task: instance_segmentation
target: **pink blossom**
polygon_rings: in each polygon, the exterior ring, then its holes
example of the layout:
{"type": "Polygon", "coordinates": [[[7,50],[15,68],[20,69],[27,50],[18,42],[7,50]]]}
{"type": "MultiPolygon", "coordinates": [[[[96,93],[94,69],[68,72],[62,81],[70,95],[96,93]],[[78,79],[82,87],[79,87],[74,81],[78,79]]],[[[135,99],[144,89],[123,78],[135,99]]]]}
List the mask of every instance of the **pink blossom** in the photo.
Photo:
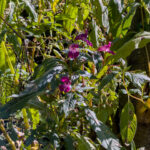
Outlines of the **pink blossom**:
{"type": "Polygon", "coordinates": [[[65,76],[61,78],[61,82],[66,83],[71,83],[69,78],[66,76],[65,76]]]}
{"type": "Polygon", "coordinates": [[[86,33],[77,35],[75,39],[76,40],[81,40],[87,43],[87,45],[92,46],[94,45],[88,40],[87,39],[88,36],[87,31],[86,33]]]}
{"type": "Polygon", "coordinates": [[[109,42],[108,45],[105,45],[98,48],[98,51],[102,51],[110,53],[114,55],[115,53],[114,52],[110,50],[111,44],[111,42],[109,42]]]}
{"type": "Polygon", "coordinates": [[[77,44],[71,44],[69,47],[68,57],[74,59],[78,57],[79,53],[79,45],[77,44]]]}
{"type": "Polygon", "coordinates": [[[65,76],[61,78],[61,82],[63,82],[63,84],[59,85],[59,87],[60,91],[65,92],[65,93],[70,91],[71,89],[71,83],[70,79],[66,76],[65,76]]]}
{"type": "Polygon", "coordinates": [[[70,91],[71,87],[71,85],[66,83],[59,85],[60,92],[61,91],[66,93],[70,91]]]}

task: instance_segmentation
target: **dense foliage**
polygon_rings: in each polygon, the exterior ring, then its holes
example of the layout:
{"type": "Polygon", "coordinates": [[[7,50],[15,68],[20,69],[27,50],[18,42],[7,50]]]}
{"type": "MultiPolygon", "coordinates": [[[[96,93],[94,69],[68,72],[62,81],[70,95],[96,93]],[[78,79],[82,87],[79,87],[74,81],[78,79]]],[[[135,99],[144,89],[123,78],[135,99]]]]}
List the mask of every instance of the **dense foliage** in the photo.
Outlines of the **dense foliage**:
{"type": "MultiPolygon", "coordinates": [[[[1,149],[24,150],[22,149],[33,150],[47,150],[51,149],[70,150],[98,150],[102,149],[111,150],[120,150],[129,149],[136,150],[136,145],[134,141],[138,123],[142,120],[141,115],[150,109],[149,98],[149,92],[147,92],[148,81],[150,82],[149,48],[148,43],[150,43],[150,4],[149,0],[52,0],[39,0],[35,1],[27,0],[0,0],[0,128],[1,132],[0,137],[0,143],[1,149]],[[126,61],[135,49],[143,49],[146,54],[143,59],[147,62],[147,69],[133,71],[126,61]]],[[[150,123],[148,120],[144,123],[150,123]]]]}

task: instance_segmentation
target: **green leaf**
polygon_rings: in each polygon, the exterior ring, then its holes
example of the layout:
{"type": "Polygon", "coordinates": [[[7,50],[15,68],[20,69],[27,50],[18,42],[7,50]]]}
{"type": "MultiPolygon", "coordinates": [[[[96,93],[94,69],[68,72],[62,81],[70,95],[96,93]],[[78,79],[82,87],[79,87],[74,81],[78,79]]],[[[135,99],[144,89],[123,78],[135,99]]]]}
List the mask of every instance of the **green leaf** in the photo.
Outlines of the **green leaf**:
{"type": "MultiPolygon", "coordinates": [[[[7,0],[0,0],[0,16],[3,17],[4,15],[5,7],[6,9],[7,0]]],[[[1,25],[2,21],[0,18],[0,23],[1,25]]]]}
{"type": "Polygon", "coordinates": [[[73,143],[74,142],[73,138],[69,135],[67,135],[64,140],[65,142],[65,150],[75,150],[73,143]]]}
{"type": "Polygon", "coordinates": [[[136,150],[136,146],[133,140],[131,143],[131,150],[136,150]]]}
{"type": "Polygon", "coordinates": [[[131,5],[131,9],[129,13],[122,19],[120,25],[116,27],[115,31],[116,29],[117,33],[116,31],[116,37],[120,37],[120,35],[125,36],[131,25],[133,17],[134,17],[137,7],[141,4],[137,3],[133,3],[133,5],[131,5]]]}
{"type": "Polygon", "coordinates": [[[85,110],[87,120],[88,120],[91,125],[91,126],[97,135],[98,139],[100,140],[101,144],[105,149],[110,150],[121,150],[122,147],[120,143],[119,142],[119,141],[106,125],[102,123],[102,122],[98,120],[94,112],[88,109],[85,110]]]}
{"type": "Polygon", "coordinates": [[[65,96],[67,97],[65,101],[64,102],[63,106],[63,110],[65,114],[66,118],[68,116],[70,111],[73,110],[74,110],[76,102],[75,98],[74,100],[74,95],[71,93],[69,93],[65,96]]]}
{"type": "Polygon", "coordinates": [[[59,65],[59,63],[63,63],[60,59],[54,58],[48,58],[50,59],[46,59],[42,62],[43,63],[39,65],[35,68],[33,78],[34,79],[41,77],[44,73],[53,68],[59,65]]]}
{"type": "Polygon", "coordinates": [[[95,146],[91,143],[89,138],[87,137],[81,136],[81,135],[76,133],[75,136],[76,140],[77,138],[78,144],[78,150],[96,150],[95,146]]]}
{"type": "Polygon", "coordinates": [[[37,96],[45,92],[47,85],[52,82],[55,78],[55,75],[60,73],[63,69],[61,65],[58,66],[53,68],[52,68],[46,72],[39,78],[38,78],[34,81],[30,83],[26,89],[18,95],[14,95],[12,100],[10,101],[0,108],[0,117],[3,118],[8,118],[10,115],[23,108],[27,105],[28,101],[35,98],[37,96]]]}
{"type": "Polygon", "coordinates": [[[108,7],[109,15],[110,30],[110,31],[115,37],[119,24],[120,26],[120,20],[124,19],[123,18],[122,13],[123,6],[121,2],[121,0],[120,1],[116,0],[110,0],[109,3],[108,7]]]}
{"type": "Polygon", "coordinates": [[[6,64],[6,60],[5,51],[3,49],[3,43],[1,43],[0,48],[0,61],[1,59],[0,64],[0,69],[1,71],[4,70],[5,64],[6,64]]]}
{"type": "Polygon", "coordinates": [[[128,102],[124,107],[122,110],[121,114],[120,123],[121,136],[123,141],[124,142],[128,144],[130,144],[132,141],[135,135],[136,130],[137,126],[137,120],[136,116],[134,112],[134,107],[132,103],[130,102],[128,102]]]}
{"type": "Polygon", "coordinates": [[[97,24],[106,28],[108,33],[109,29],[109,24],[108,11],[107,7],[104,5],[102,0],[92,0],[93,10],[94,10],[94,14],[97,20],[97,24]]]}
{"type": "Polygon", "coordinates": [[[71,35],[71,33],[75,27],[75,22],[78,15],[78,7],[74,5],[70,4],[69,4],[66,6],[65,13],[66,14],[71,18],[73,18],[66,21],[64,21],[64,27],[71,35]]]}
{"type": "Polygon", "coordinates": [[[26,147],[27,146],[28,146],[32,144],[35,139],[36,130],[32,130],[31,133],[32,134],[28,137],[27,138],[24,143],[26,147]]]}
{"type": "Polygon", "coordinates": [[[38,18],[38,16],[34,8],[34,7],[29,0],[22,0],[25,4],[28,11],[34,19],[35,22],[37,22],[38,18]]]}
{"type": "Polygon", "coordinates": [[[78,20],[77,20],[81,30],[82,28],[83,30],[84,24],[84,19],[85,21],[88,17],[90,10],[89,4],[81,3],[80,5],[80,9],[78,11],[78,20]]]}
{"type": "Polygon", "coordinates": [[[118,49],[116,54],[110,57],[110,58],[107,62],[107,63],[111,63],[109,62],[113,63],[117,61],[118,61],[119,58],[123,58],[124,59],[128,57],[131,53],[134,50],[139,48],[143,48],[146,44],[150,42],[150,32],[144,32],[146,31],[142,32],[141,32],[137,34],[131,39],[126,42],[118,49]]]}
{"type": "Polygon", "coordinates": [[[36,128],[40,120],[39,112],[40,111],[33,108],[29,108],[29,111],[31,115],[32,127],[33,129],[37,129],[36,128]]]}
{"type": "Polygon", "coordinates": [[[126,79],[127,77],[131,83],[136,87],[141,88],[143,84],[146,84],[144,83],[150,82],[150,78],[148,76],[141,73],[142,74],[138,73],[134,73],[126,72],[125,75],[126,79]]]}
{"type": "Polygon", "coordinates": [[[99,91],[106,85],[114,78],[116,74],[115,73],[111,73],[107,75],[102,79],[100,84],[98,88],[99,90],[99,91]]]}
{"type": "Polygon", "coordinates": [[[91,27],[91,33],[89,35],[89,39],[92,43],[95,48],[97,48],[99,45],[99,41],[98,40],[99,36],[98,32],[99,28],[96,23],[94,19],[92,19],[92,21],[90,25],[91,27]]]}

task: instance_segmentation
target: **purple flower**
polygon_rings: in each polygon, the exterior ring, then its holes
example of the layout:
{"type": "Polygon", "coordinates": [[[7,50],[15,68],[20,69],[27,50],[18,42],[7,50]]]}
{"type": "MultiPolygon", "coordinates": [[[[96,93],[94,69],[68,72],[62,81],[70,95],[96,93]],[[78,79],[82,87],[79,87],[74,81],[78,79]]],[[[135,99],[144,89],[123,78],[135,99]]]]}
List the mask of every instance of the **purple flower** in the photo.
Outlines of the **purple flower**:
{"type": "Polygon", "coordinates": [[[94,45],[88,40],[87,39],[88,36],[87,31],[86,33],[77,35],[75,39],[76,40],[81,40],[87,43],[87,45],[92,46],[94,45]]]}
{"type": "Polygon", "coordinates": [[[63,82],[63,84],[59,85],[59,87],[60,91],[65,92],[65,93],[70,91],[71,89],[71,82],[67,76],[65,76],[61,78],[61,82],[63,82]]]}
{"type": "Polygon", "coordinates": [[[71,83],[69,78],[66,76],[65,76],[61,78],[61,82],[66,83],[71,83]]]}
{"type": "Polygon", "coordinates": [[[87,35],[88,37],[87,33],[83,33],[85,34],[80,34],[76,36],[75,40],[80,40],[87,39],[87,35]]]}
{"type": "Polygon", "coordinates": [[[110,50],[111,44],[111,42],[109,42],[108,45],[105,45],[98,48],[98,51],[102,51],[110,53],[114,55],[115,53],[114,52],[110,50]]]}
{"type": "Polygon", "coordinates": [[[71,85],[66,83],[59,85],[60,92],[61,91],[66,93],[70,91],[71,87],[71,85]]]}
{"type": "Polygon", "coordinates": [[[79,53],[79,45],[77,44],[71,44],[69,47],[68,57],[74,59],[78,57],[79,53]]]}

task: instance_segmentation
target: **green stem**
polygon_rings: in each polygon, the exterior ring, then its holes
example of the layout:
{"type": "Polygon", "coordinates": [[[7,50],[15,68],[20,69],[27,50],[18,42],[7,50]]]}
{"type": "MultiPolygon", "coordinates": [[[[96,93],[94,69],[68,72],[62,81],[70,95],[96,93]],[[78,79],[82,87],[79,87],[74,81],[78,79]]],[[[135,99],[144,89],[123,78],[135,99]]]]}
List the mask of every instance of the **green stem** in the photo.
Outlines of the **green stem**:
{"type": "Polygon", "coordinates": [[[24,109],[23,107],[22,112],[25,125],[25,128],[26,130],[29,129],[30,125],[29,124],[27,115],[25,107],[24,109]]]}

